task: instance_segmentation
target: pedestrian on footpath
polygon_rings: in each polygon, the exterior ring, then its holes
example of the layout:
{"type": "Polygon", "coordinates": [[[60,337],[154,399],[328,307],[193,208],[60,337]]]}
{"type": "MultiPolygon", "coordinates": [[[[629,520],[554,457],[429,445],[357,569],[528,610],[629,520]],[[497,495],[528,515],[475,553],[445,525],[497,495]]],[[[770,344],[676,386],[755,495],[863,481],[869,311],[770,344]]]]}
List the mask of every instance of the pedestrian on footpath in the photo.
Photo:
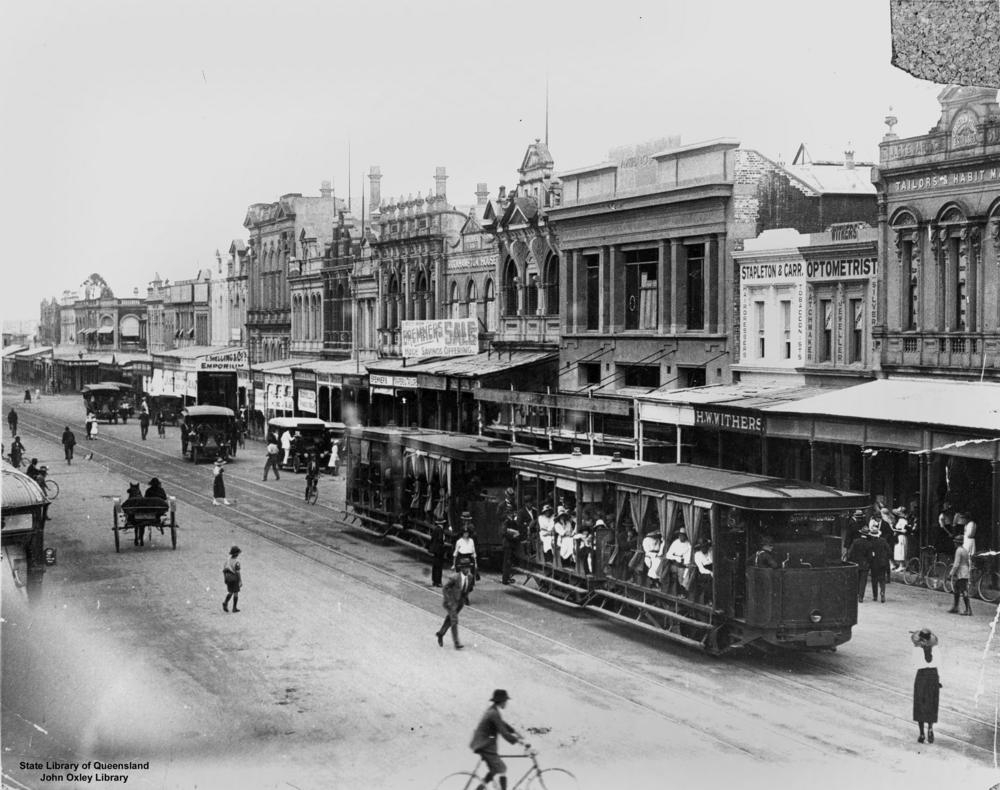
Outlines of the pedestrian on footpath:
{"type": "Polygon", "coordinates": [[[164,415],[162,411],[158,411],[156,419],[156,425],[158,433],[159,438],[165,438],[165,419],[164,415]]]}
{"type": "Polygon", "coordinates": [[[926,726],[926,741],[934,743],[933,725],[938,720],[939,697],[941,685],[937,668],[941,661],[939,652],[935,650],[939,640],[928,627],[910,633],[912,643],[916,649],[913,654],[916,671],[913,694],[913,720],[917,722],[919,730],[918,743],[924,743],[926,726]]]}
{"type": "Polygon", "coordinates": [[[459,613],[467,602],[467,595],[470,588],[469,566],[463,565],[458,572],[453,574],[445,581],[442,589],[443,597],[443,606],[447,613],[442,625],[436,633],[438,644],[443,647],[443,640],[446,633],[451,630],[455,650],[459,650],[464,648],[460,641],[458,628],[459,622],[459,613]]]}
{"type": "Polygon", "coordinates": [[[140,412],[140,418],[139,418],[141,433],[141,438],[144,442],[147,438],[150,422],[148,411],[144,410],[140,412]]]}
{"type": "Polygon", "coordinates": [[[62,443],[64,447],[64,453],[67,464],[71,464],[73,458],[76,441],[74,434],[68,426],[66,426],[62,435],[62,443]]]}
{"type": "MultiPolygon", "coordinates": [[[[857,591],[859,603],[864,601],[865,593],[867,586],[871,563],[872,549],[872,531],[865,525],[859,530],[859,534],[852,542],[847,552],[846,561],[858,565],[858,587],[857,591]]],[[[878,531],[876,526],[874,532],[878,531]]]]}
{"type": "Polygon", "coordinates": [[[964,610],[961,614],[967,616],[972,615],[968,586],[971,574],[971,557],[964,543],[964,535],[956,534],[953,539],[955,546],[955,551],[953,563],[948,576],[953,580],[953,607],[947,612],[958,614],[958,606],[960,597],[964,604],[964,610]]]}
{"type": "Polygon", "coordinates": [[[7,416],[7,419],[10,430],[12,436],[17,434],[18,418],[18,414],[14,408],[12,407],[7,416]]]}
{"type": "Polygon", "coordinates": [[[213,473],[214,477],[213,484],[213,505],[220,505],[219,499],[223,500],[221,504],[227,505],[231,505],[230,501],[226,498],[225,484],[223,475],[225,463],[223,459],[217,458],[213,467],[213,473]]]}
{"type": "Polygon", "coordinates": [[[266,452],[267,453],[263,476],[264,481],[268,481],[268,471],[273,469],[275,480],[280,480],[279,467],[279,457],[280,449],[277,443],[271,435],[268,441],[266,452]]]}
{"type": "Polygon", "coordinates": [[[884,604],[886,584],[889,578],[892,554],[892,548],[879,531],[872,533],[871,544],[871,581],[873,600],[879,599],[884,604]]]}
{"type": "Polygon", "coordinates": [[[25,451],[24,447],[19,436],[15,436],[11,446],[9,457],[10,457],[10,462],[15,469],[19,468],[25,451]]]}
{"type": "Polygon", "coordinates": [[[31,392],[30,388],[26,388],[24,392],[24,402],[31,403],[32,399],[31,392]]]}
{"type": "Polygon", "coordinates": [[[242,550],[237,546],[232,546],[229,553],[229,557],[224,566],[223,571],[224,579],[227,589],[227,594],[222,605],[223,611],[230,612],[228,605],[231,599],[233,604],[232,612],[237,613],[241,611],[238,607],[238,597],[242,586],[241,565],[238,559],[242,550]]]}
{"type": "Polygon", "coordinates": [[[93,414],[88,412],[85,423],[86,429],[86,438],[89,440],[93,439],[96,432],[96,419],[93,414]]]}

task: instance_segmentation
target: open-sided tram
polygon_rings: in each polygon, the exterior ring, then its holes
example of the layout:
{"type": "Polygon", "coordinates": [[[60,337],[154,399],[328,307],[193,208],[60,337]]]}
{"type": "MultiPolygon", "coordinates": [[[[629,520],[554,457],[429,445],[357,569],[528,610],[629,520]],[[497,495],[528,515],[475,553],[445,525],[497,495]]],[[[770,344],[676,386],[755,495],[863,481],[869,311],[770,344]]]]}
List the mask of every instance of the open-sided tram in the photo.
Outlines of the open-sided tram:
{"type": "Polygon", "coordinates": [[[347,427],[345,437],[347,505],[361,525],[397,542],[427,547],[435,520],[443,523],[449,542],[455,537],[463,513],[471,514],[477,553],[483,559],[495,558],[502,548],[505,492],[513,483],[510,461],[512,457],[540,452],[537,448],[478,436],[388,426],[384,427],[347,427]]]}
{"type": "Polygon", "coordinates": [[[220,459],[227,460],[236,455],[238,441],[235,414],[230,408],[208,405],[195,405],[182,409],[180,417],[182,455],[189,457],[192,462],[220,459]]]}
{"type": "Polygon", "coordinates": [[[857,566],[841,561],[841,525],[852,510],[867,505],[868,495],[813,484],[685,464],[645,464],[581,455],[575,463],[565,455],[513,456],[510,463],[518,474],[518,501],[540,509],[546,504],[575,512],[577,532],[584,524],[592,529],[585,542],[591,553],[587,568],[580,567],[578,551],[570,561],[562,558],[557,550],[544,554],[537,527],[518,561],[516,578],[530,591],[574,603],[715,653],[746,645],[768,648],[831,649],[849,640],[857,618],[857,566]],[[683,529],[691,547],[710,545],[711,574],[693,585],[697,570],[689,559],[683,568],[667,559],[674,540],[683,529]],[[757,567],[758,553],[766,542],[772,544],[776,567],[757,567]]]}
{"type": "Polygon", "coordinates": [[[99,382],[83,386],[81,391],[86,411],[95,416],[97,420],[116,424],[120,418],[124,421],[134,413],[134,407],[131,387],[127,384],[119,382],[99,382]]]}

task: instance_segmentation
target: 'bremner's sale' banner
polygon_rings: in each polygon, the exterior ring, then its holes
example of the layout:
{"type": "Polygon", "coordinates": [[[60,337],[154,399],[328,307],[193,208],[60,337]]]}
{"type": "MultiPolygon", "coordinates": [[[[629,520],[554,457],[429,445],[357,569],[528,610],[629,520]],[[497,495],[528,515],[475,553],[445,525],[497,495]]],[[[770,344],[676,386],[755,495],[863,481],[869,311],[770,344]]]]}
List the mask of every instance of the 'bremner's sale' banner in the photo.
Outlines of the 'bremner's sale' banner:
{"type": "Polygon", "coordinates": [[[472,355],[478,353],[478,321],[474,318],[467,319],[448,319],[401,322],[401,352],[403,357],[452,356],[472,355]]]}

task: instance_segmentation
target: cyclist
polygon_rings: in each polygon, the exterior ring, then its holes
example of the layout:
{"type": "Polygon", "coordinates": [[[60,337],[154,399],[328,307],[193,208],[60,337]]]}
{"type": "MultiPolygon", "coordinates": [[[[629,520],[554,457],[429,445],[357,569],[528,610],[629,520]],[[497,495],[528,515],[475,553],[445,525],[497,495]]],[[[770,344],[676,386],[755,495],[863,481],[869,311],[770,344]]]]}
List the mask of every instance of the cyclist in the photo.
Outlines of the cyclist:
{"type": "Polygon", "coordinates": [[[501,712],[510,698],[506,690],[496,688],[491,698],[491,706],[486,710],[477,726],[469,746],[486,763],[489,770],[477,790],[485,790],[494,777],[498,778],[501,790],[507,790],[506,765],[497,752],[497,735],[501,736],[509,743],[522,743],[527,747],[531,747],[502,717],[501,712]]]}
{"type": "Polygon", "coordinates": [[[316,454],[309,454],[306,470],[306,481],[305,498],[308,502],[311,492],[318,486],[319,470],[319,466],[316,454]]]}

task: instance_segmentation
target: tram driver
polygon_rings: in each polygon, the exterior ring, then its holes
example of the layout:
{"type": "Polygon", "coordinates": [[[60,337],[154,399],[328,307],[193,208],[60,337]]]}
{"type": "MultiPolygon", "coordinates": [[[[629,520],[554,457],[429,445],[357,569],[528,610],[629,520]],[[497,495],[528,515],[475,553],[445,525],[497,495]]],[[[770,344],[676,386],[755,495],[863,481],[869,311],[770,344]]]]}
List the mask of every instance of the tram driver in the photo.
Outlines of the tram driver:
{"type": "Polygon", "coordinates": [[[774,544],[772,538],[764,536],[761,540],[761,548],[756,554],[754,560],[754,565],[759,568],[776,569],[782,567],[782,563],[774,556],[774,544]]]}

